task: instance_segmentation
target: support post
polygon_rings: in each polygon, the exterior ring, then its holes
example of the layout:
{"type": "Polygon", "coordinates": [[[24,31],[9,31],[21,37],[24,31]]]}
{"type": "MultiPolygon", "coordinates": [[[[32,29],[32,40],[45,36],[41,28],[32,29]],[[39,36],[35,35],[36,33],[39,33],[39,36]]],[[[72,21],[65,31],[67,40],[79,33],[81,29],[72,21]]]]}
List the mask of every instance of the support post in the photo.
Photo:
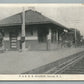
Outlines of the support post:
{"type": "Polygon", "coordinates": [[[59,42],[59,36],[58,33],[59,35],[58,31],[58,29],[56,33],[57,45],[59,42]]]}
{"type": "Polygon", "coordinates": [[[47,49],[48,51],[50,47],[51,35],[51,30],[49,28],[49,33],[47,39],[47,49]]]}

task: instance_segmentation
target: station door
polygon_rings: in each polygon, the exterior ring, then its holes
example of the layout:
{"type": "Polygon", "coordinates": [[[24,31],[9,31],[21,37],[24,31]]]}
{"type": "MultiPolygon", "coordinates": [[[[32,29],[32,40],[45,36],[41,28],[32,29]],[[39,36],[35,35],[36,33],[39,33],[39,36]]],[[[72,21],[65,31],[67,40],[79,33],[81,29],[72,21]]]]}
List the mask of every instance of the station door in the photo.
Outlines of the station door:
{"type": "Polygon", "coordinates": [[[17,32],[15,30],[14,32],[10,32],[10,48],[13,49],[17,49],[17,32]]]}

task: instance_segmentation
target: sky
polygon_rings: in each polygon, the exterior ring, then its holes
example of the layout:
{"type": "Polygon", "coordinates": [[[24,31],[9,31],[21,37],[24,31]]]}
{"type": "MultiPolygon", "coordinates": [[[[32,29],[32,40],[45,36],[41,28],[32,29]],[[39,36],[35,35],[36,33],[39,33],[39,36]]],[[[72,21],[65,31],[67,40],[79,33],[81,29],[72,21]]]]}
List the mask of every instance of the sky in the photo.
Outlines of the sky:
{"type": "Polygon", "coordinates": [[[35,10],[39,12],[53,20],[57,22],[58,22],[66,27],[71,28],[75,28],[79,30],[80,30],[81,34],[84,35],[84,4],[18,4],[20,5],[16,4],[18,5],[14,4],[2,4],[4,5],[0,4],[0,20],[2,19],[18,13],[22,11],[24,6],[25,11],[26,10],[27,10],[31,8],[33,8],[33,10],[35,10]]]}

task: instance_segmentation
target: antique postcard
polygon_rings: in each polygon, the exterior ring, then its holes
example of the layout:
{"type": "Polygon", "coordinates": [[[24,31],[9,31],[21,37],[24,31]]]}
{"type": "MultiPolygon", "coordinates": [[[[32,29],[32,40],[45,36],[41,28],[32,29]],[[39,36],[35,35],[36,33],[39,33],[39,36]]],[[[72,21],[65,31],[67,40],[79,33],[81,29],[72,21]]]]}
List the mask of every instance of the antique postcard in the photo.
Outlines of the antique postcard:
{"type": "Polygon", "coordinates": [[[84,80],[84,4],[0,4],[0,80],[84,80]]]}

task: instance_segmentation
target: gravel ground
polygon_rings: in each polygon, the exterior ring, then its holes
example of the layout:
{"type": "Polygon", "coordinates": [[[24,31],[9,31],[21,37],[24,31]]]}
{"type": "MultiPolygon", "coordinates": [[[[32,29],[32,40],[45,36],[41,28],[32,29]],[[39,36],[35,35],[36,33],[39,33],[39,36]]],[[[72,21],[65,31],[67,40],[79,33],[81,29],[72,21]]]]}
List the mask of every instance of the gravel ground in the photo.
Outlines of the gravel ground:
{"type": "Polygon", "coordinates": [[[84,51],[84,48],[61,48],[63,49],[59,49],[55,51],[26,51],[22,52],[14,51],[8,51],[4,53],[1,53],[0,56],[0,74],[18,74],[23,73],[27,71],[38,67],[44,65],[55,61],[60,59],[71,55],[81,51],[84,51]]]}

